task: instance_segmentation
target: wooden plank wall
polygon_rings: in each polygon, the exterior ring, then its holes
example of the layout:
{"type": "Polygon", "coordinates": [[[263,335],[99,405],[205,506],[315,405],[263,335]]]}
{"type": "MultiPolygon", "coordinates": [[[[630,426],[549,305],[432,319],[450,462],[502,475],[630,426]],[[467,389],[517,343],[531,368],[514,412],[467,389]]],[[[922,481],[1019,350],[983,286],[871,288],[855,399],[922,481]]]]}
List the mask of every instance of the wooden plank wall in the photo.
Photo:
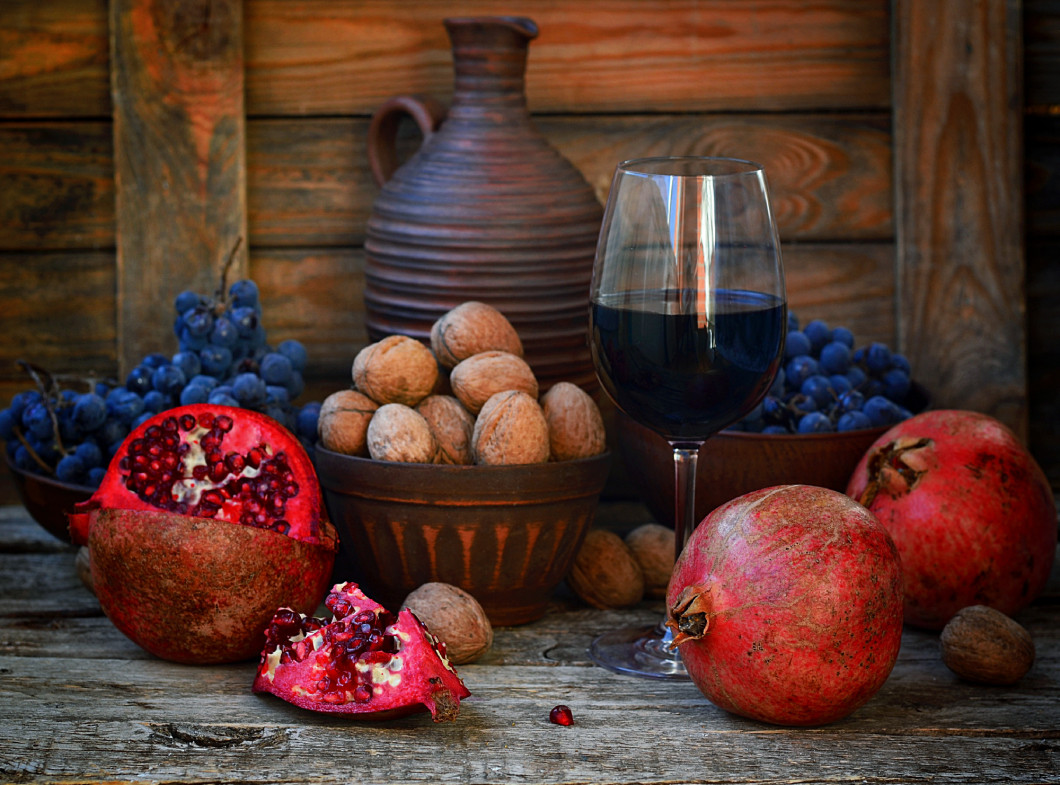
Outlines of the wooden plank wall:
{"type": "MultiPolygon", "coordinates": [[[[803,319],[818,317],[853,328],[860,341],[883,340],[920,357],[919,378],[945,384],[943,402],[990,410],[1023,431],[1060,488],[1058,354],[1049,338],[1060,328],[1060,275],[1049,261],[1060,227],[1054,181],[1060,132],[1053,118],[1060,78],[1049,78],[1060,47],[1060,4],[1046,0],[940,0],[951,20],[987,37],[970,42],[988,51],[968,55],[973,67],[985,65],[999,44],[1002,60],[1018,54],[1021,30],[1026,46],[1027,269],[1024,277],[1022,249],[1004,260],[999,280],[972,268],[1004,305],[995,312],[976,305],[972,318],[986,340],[980,370],[967,328],[926,318],[910,319],[902,266],[909,237],[896,217],[897,147],[904,137],[895,127],[895,30],[917,30],[916,3],[882,0],[636,0],[512,0],[408,0],[217,0],[214,4],[128,0],[7,0],[0,8],[0,335],[0,403],[27,385],[13,361],[21,356],[62,372],[118,374],[148,346],[174,351],[168,303],[176,292],[214,276],[232,233],[214,231],[214,248],[199,243],[163,260],[120,236],[120,119],[128,110],[110,92],[116,67],[110,37],[123,31],[120,9],[145,8],[172,24],[182,9],[202,24],[203,9],[241,9],[244,156],[245,198],[247,269],[262,288],[269,339],[298,338],[310,347],[310,395],[321,397],[346,382],[353,355],[366,342],[361,301],[364,227],[377,190],[367,166],[364,139],[371,112],[392,94],[423,93],[447,102],[452,92],[452,64],[442,19],[450,15],[519,14],[536,20],[541,35],[531,44],[527,77],[528,103],[541,130],[584,174],[603,200],[615,162],[636,155],[686,153],[735,155],[762,160],[770,174],[785,253],[791,304],[803,319]],[[149,269],[146,282],[163,313],[123,300],[129,279],[149,269]],[[956,346],[961,365],[942,378],[934,358],[956,346]],[[136,343],[122,342],[129,332],[130,307],[139,321],[136,343]],[[926,336],[903,328],[924,325],[954,334],[926,336]],[[996,362],[1012,341],[1012,357],[996,362]]],[[[934,72],[938,100],[957,94],[973,109],[991,96],[948,85],[944,72],[934,72]]],[[[1008,222],[1022,200],[1012,193],[994,221],[1008,222]]],[[[1006,71],[1005,89],[1019,84],[1019,71],[1006,71]]],[[[139,226],[141,244],[151,238],[150,224],[139,226]]]]}

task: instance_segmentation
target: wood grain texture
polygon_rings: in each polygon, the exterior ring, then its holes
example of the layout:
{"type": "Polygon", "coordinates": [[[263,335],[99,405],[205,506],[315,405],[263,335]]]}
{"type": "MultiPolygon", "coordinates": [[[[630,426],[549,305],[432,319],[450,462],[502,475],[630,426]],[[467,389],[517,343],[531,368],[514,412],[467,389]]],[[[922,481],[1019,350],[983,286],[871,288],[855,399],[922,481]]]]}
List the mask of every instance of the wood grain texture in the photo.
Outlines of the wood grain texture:
{"type": "Polygon", "coordinates": [[[107,0],[4,0],[0,14],[0,118],[38,117],[109,117],[111,108],[108,75],[108,45],[107,0]]]}
{"type": "Polygon", "coordinates": [[[0,248],[26,250],[114,248],[114,172],[112,126],[109,122],[25,121],[0,124],[0,205],[0,248]]]}
{"type": "Polygon", "coordinates": [[[1025,312],[1023,294],[1021,117],[1015,110],[1021,98],[1020,0],[944,0],[929,4],[900,0],[895,5],[895,155],[899,346],[923,372],[936,406],[966,408],[988,413],[1005,422],[1025,439],[1027,431],[1025,312]]]}
{"type": "MultiPolygon", "coordinates": [[[[110,6],[112,49],[111,79],[114,102],[114,130],[118,291],[118,355],[122,370],[128,370],[153,347],[172,325],[162,325],[158,315],[171,312],[173,297],[184,288],[210,292],[216,288],[224,262],[240,242],[246,245],[245,139],[242,16],[240,0],[178,0],[115,0],[110,6]]],[[[238,253],[228,281],[246,273],[245,253],[238,253]]]]}
{"type": "Polygon", "coordinates": [[[451,15],[520,15],[532,17],[541,33],[531,45],[527,75],[528,104],[533,112],[698,111],[713,109],[744,110],[878,108],[889,106],[888,4],[883,0],[820,0],[811,4],[786,0],[680,0],[666,3],[542,0],[512,3],[499,0],[467,0],[456,7],[440,0],[404,4],[377,0],[335,4],[326,0],[292,3],[281,0],[247,0],[247,107],[250,114],[287,115],[363,114],[372,111],[392,94],[419,93],[447,96],[452,92],[452,59],[442,20],[451,15]]]}
{"type": "MultiPolygon", "coordinates": [[[[593,636],[622,624],[655,622],[663,605],[646,602],[624,611],[587,609],[562,587],[553,595],[546,617],[528,626],[496,629],[493,647],[481,660],[458,670],[471,691],[454,723],[433,725],[425,714],[378,724],[303,711],[270,696],[251,693],[255,663],[197,667],[168,663],[148,655],[123,636],[100,613],[98,603],[75,577],[73,548],[55,550],[17,510],[0,509],[0,697],[0,777],[9,782],[104,782],[108,781],[368,783],[465,782],[518,783],[636,783],[691,782],[771,783],[884,781],[894,783],[1053,782],[1060,763],[1056,703],[1060,696],[1060,569],[1055,569],[1045,593],[1018,617],[1036,641],[1038,656],[1028,676],[1012,687],[986,687],[961,681],[941,663],[936,633],[906,629],[896,666],[878,694],[848,718],[821,728],[798,729],[764,725],[728,714],[709,703],[691,683],[631,679],[591,665],[586,649],[593,636]],[[548,711],[559,702],[572,707],[575,724],[566,728],[549,724],[548,711]]],[[[602,507],[597,523],[609,525],[610,507],[602,507]]]]}

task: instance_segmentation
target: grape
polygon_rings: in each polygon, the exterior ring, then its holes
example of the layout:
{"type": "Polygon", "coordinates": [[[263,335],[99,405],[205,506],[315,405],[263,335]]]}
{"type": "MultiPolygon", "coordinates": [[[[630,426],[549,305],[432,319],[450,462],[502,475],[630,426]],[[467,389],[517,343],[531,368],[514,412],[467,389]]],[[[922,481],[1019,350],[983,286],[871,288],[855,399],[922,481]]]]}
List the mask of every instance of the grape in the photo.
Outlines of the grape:
{"type": "Polygon", "coordinates": [[[806,379],[818,373],[820,369],[818,361],[809,355],[799,355],[791,360],[785,367],[785,372],[787,380],[787,384],[793,389],[800,389],[806,379]]]}
{"type": "Polygon", "coordinates": [[[218,380],[215,376],[203,374],[198,374],[189,379],[188,385],[197,385],[205,387],[208,391],[212,391],[218,384],[218,380]]]}
{"type": "Polygon", "coordinates": [[[155,370],[152,376],[152,386],[158,391],[164,394],[174,396],[178,395],[186,382],[186,377],[183,371],[175,365],[167,363],[155,370]]]}
{"type": "Polygon", "coordinates": [[[211,393],[208,401],[211,405],[237,407],[236,408],[240,407],[240,402],[229,394],[215,390],[211,393]]]}
{"type": "Polygon", "coordinates": [[[173,365],[179,368],[183,373],[187,380],[201,373],[201,362],[197,353],[192,351],[180,351],[173,355],[171,360],[173,365]]]}
{"type": "Polygon", "coordinates": [[[799,318],[789,311],[784,364],[775,377],[760,407],[747,414],[734,428],[765,433],[803,433],[833,430],[848,431],[890,425],[912,416],[906,401],[913,387],[909,360],[878,341],[856,349],[854,335],[847,327],[831,327],[822,319],[810,320],[801,330],[799,318]]]}
{"type": "Polygon", "coordinates": [[[798,428],[798,432],[803,434],[810,433],[831,432],[835,430],[835,427],[827,415],[819,411],[815,411],[807,414],[799,420],[798,428]]]}
{"type": "Polygon", "coordinates": [[[212,390],[201,384],[188,384],[180,393],[179,401],[182,406],[204,403],[208,402],[212,390]]]}
{"type": "Polygon", "coordinates": [[[849,347],[842,342],[832,341],[821,348],[819,361],[822,370],[828,374],[843,374],[847,372],[850,366],[851,354],[849,347]]]}
{"type": "Polygon", "coordinates": [[[869,371],[875,373],[883,373],[890,367],[892,355],[890,349],[884,344],[878,342],[874,342],[868,346],[865,352],[865,363],[869,371]]]}
{"type": "Polygon", "coordinates": [[[816,374],[809,377],[805,380],[800,389],[801,393],[814,399],[818,409],[825,409],[835,399],[835,395],[828,378],[820,374],[816,374]]]}
{"type": "Polygon", "coordinates": [[[229,317],[236,328],[239,339],[249,340],[254,334],[259,322],[258,314],[255,309],[248,307],[237,307],[232,310],[229,317]]]}
{"type": "Polygon", "coordinates": [[[237,280],[232,284],[229,290],[229,299],[234,307],[244,307],[257,308],[259,305],[259,291],[258,287],[254,281],[249,279],[237,280]]]}
{"type": "Polygon", "coordinates": [[[824,321],[816,319],[807,323],[803,330],[804,334],[810,340],[813,354],[818,354],[826,343],[830,341],[832,331],[824,321]]]}
{"type": "Polygon", "coordinates": [[[198,306],[187,311],[182,314],[182,318],[184,323],[184,330],[189,335],[195,337],[207,337],[212,331],[214,323],[213,315],[210,309],[204,306],[198,306]]]}
{"type": "Polygon", "coordinates": [[[75,454],[69,454],[62,457],[58,462],[55,470],[56,478],[63,482],[75,484],[79,482],[87,470],[82,460],[75,454]]]}
{"type": "Polygon", "coordinates": [[[841,432],[846,431],[867,429],[872,427],[872,423],[868,416],[861,411],[848,411],[841,415],[837,423],[836,429],[841,432]]]}
{"type": "Polygon", "coordinates": [[[871,397],[866,400],[863,408],[863,413],[867,416],[874,426],[884,426],[893,424],[899,421],[900,414],[898,408],[893,402],[881,395],[877,395],[871,397]]]}
{"type": "Polygon", "coordinates": [[[86,484],[92,487],[97,487],[101,484],[106,472],[106,468],[102,466],[97,466],[89,469],[87,473],[86,484]]]}
{"type": "Polygon", "coordinates": [[[831,341],[841,343],[848,347],[848,349],[853,349],[855,344],[855,338],[853,332],[845,327],[839,326],[832,329],[831,341]]]}
{"type": "Polygon", "coordinates": [[[263,355],[260,364],[260,375],[267,384],[282,386],[290,383],[294,370],[293,365],[288,357],[277,352],[273,352],[263,355]]]}
{"type": "Polygon", "coordinates": [[[812,350],[812,345],[808,337],[801,331],[796,330],[788,333],[785,342],[785,359],[789,360],[798,356],[806,355],[810,355],[812,350]]]}
{"type": "Polygon", "coordinates": [[[142,395],[152,389],[152,377],[153,369],[145,364],[141,363],[134,367],[127,376],[125,382],[125,388],[140,395],[142,395]]]}
{"type": "Polygon", "coordinates": [[[173,397],[157,390],[153,389],[144,394],[143,398],[144,402],[144,411],[155,414],[170,408],[174,405],[174,401],[173,397]]]}
{"type": "Polygon", "coordinates": [[[276,348],[277,352],[287,357],[291,363],[293,370],[304,373],[308,360],[308,354],[306,348],[300,341],[289,339],[279,343],[276,348]]]}
{"type": "Polygon", "coordinates": [[[144,410],[144,402],[142,397],[127,389],[118,388],[108,397],[106,402],[108,415],[129,426],[144,410]]]}
{"type": "Polygon", "coordinates": [[[277,405],[281,407],[285,407],[289,405],[290,401],[290,396],[286,387],[274,385],[266,385],[266,405],[277,405]]]}
{"type": "Polygon", "coordinates": [[[14,436],[16,424],[16,419],[11,408],[0,410],[0,436],[5,442],[9,440],[14,436]]]}
{"type": "Polygon", "coordinates": [[[317,440],[319,415],[321,408],[321,403],[314,401],[307,403],[301,407],[297,415],[296,424],[296,432],[298,435],[313,441],[317,440]]]}
{"type": "Polygon", "coordinates": [[[178,314],[182,314],[191,309],[197,306],[204,306],[207,304],[204,298],[197,293],[191,290],[185,290],[178,294],[174,301],[175,310],[178,314]]]}
{"type": "Polygon", "coordinates": [[[85,393],[76,399],[73,409],[73,418],[85,432],[91,432],[102,426],[106,419],[107,415],[106,401],[100,396],[95,393],[85,393]]]}
{"type": "Polygon", "coordinates": [[[265,402],[266,396],[266,383],[261,377],[254,373],[246,372],[240,374],[235,377],[232,384],[233,396],[241,405],[251,408],[259,406],[265,402]]]}
{"type": "Polygon", "coordinates": [[[208,345],[199,352],[202,373],[219,378],[226,373],[233,360],[232,353],[228,348],[219,346],[208,345]]]}
{"type": "Polygon", "coordinates": [[[87,470],[103,464],[103,456],[102,451],[97,443],[91,439],[87,439],[76,446],[74,453],[82,462],[87,470]]]}
{"type": "Polygon", "coordinates": [[[239,332],[234,322],[226,316],[222,315],[216,319],[213,329],[209,337],[209,342],[214,345],[224,347],[231,349],[236,344],[239,339],[239,332]]]}
{"type": "Polygon", "coordinates": [[[47,407],[42,400],[28,405],[23,411],[21,421],[23,426],[29,434],[38,439],[44,439],[53,438],[54,434],[53,424],[47,407]]]}

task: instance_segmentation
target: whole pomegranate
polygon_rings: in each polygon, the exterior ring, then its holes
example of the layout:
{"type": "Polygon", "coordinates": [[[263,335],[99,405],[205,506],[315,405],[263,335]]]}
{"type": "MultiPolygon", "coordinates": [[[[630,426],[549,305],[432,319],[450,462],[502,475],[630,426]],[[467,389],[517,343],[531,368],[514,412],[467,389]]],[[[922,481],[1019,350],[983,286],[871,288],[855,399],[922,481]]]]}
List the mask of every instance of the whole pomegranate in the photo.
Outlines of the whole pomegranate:
{"type": "Polygon", "coordinates": [[[905,584],[905,621],[914,626],[939,630],[963,607],[983,604],[1011,616],[1033,601],[1043,591],[1053,564],[1057,542],[1057,513],[1053,494],[1045,475],[1011,430],[989,415],[963,410],[936,410],[919,414],[889,429],[865,452],[850,478],[846,493],[866,505],[890,532],[902,556],[905,584]]]}
{"type": "Polygon", "coordinates": [[[192,404],[154,415],[129,435],[115,455],[97,492],[68,515],[73,542],[88,545],[92,585],[104,612],[121,632],[158,657],[186,663],[221,663],[253,658],[262,650],[265,629],[277,607],[287,605],[310,613],[326,593],[337,548],[337,536],[325,513],[314,468],[298,439],[272,418],[247,409],[192,404]]]}
{"type": "Polygon", "coordinates": [[[285,608],[277,610],[267,630],[267,638],[252,689],[273,694],[297,706],[319,712],[354,714],[366,720],[388,719],[427,709],[436,722],[453,720],[457,716],[460,700],[470,694],[446,657],[444,644],[434,637],[407,607],[394,615],[368,597],[353,582],[334,585],[324,604],[334,615],[330,622],[285,608]]]}
{"type": "Polygon", "coordinates": [[[878,691],[894,667],[902,636],[901,562],[891,537],[868,510],[839,492],[813,486],[789,485],[763,489],[741,496],[715,509],[696,527],[678,560],[667,592],[668,622],[691,679],[710,701],[730,712],[764,722],[794,726],[822,725],[845,717],[866,702],[878,691]]]}

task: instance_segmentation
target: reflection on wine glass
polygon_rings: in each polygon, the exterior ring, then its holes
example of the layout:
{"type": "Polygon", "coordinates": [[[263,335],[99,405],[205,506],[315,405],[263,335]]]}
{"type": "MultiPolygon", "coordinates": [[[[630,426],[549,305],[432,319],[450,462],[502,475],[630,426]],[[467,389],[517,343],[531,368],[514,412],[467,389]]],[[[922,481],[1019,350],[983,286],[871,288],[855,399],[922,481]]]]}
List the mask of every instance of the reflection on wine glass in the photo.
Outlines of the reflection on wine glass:
{"type": "MultiPolygon", "coordinates": [[[[674,453],[676,557],[696,524],[694,496],[698,450],[708,437],[743,417],[764,397],[780,366],[787,320],[784,281],[778,239],[763,168],[757,163],[729,158],[671,157],[628,160],[615,168],[596,253],[590,295],[590,343],[596,372],[605,391],[625,414],[667,439],[674,453]]],[[[595,639],[589,652],[596,663],[620,672],[660,678],[688,678],[678,653],[669,649],[672,633],[662,622],[656,626],[615,630],[595,639]]]]}

